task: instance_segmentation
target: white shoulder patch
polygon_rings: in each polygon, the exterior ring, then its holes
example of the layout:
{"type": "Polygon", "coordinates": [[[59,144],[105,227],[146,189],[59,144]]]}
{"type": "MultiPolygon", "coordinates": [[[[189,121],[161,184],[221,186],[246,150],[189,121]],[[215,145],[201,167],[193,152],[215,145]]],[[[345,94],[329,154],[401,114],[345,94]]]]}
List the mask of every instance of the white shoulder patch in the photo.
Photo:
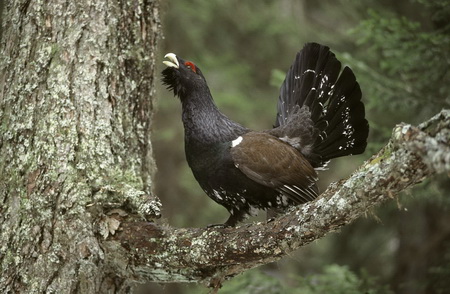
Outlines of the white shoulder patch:
{"type": "Polygon", "coordinates": [[[232,141],[232,147],[235,147],[241,143],[243,139],[242,136],[239,136],[239,137],[232,141]]]}

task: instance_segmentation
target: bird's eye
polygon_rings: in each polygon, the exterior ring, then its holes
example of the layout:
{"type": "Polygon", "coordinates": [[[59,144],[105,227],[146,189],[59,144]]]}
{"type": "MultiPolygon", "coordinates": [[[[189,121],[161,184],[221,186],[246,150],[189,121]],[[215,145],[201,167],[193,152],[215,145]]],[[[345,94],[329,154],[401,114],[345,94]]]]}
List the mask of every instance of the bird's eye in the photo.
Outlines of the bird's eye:
{"type": "Polygon", "coordinates": [[[191,62],[190,61],[186,61],[185,64],[185,66],[192,70],[194,73],[197,73],[197,69],[195,65],[191,62]]]}

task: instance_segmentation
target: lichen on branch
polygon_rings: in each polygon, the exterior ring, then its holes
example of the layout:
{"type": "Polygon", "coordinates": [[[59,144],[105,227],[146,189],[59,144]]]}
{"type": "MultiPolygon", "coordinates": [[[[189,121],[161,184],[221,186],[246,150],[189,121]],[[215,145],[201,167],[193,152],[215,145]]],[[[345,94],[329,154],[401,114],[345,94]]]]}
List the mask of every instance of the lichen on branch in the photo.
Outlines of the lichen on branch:
{"type": "Polygon", "coordinates": [[[449,172],[450,120],[450,110],[444,110],[433,118],[417,127],[406,124],[397,125],[388,144],[368,160],[348,178],[332,185],[316,200],[298,207],[272,221],[246,224],[233,228],[174,228],[153,223],[128,221],[124,217],[117,233],[103,242],[110,266],[124,269],[120,273],[125,277],[140,282],[152,281],[157,282],[181,282],[200,281],[216,287],[224,279],[231,277],[248,269],[277,260],[297,249],[353,221],[380,203],[394,199],[402,192],[436,173],[449,172]]]}

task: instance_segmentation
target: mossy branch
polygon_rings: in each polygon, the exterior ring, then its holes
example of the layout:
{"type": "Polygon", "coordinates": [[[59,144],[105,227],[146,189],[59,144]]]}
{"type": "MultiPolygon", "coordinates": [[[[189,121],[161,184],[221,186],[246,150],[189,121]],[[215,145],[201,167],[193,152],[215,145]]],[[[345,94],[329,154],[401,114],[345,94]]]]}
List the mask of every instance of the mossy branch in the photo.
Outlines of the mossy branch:
{"type": "Polygon", "coordinates": [[[248,224],[233,228],[174,228],[146,222],[133,222],[120,218],[120,228],[115,234],[103,242],[107,264],[124,277],[140,282],[152,281],[157,282],[203,282],[214,288],[220,287],[222,281],[251,268],[280,259],[295,250],[353,221],[380,203],[394,199],[403,191],[419,183],[437,173],[450,172],[450,110],[443,110],[433,118],[417,127],[406,124],[397,125],[388,144],[368,160],[347,179],[331,185],[317,200],[295,208],[290,212],[270,222],[248,224]]]}

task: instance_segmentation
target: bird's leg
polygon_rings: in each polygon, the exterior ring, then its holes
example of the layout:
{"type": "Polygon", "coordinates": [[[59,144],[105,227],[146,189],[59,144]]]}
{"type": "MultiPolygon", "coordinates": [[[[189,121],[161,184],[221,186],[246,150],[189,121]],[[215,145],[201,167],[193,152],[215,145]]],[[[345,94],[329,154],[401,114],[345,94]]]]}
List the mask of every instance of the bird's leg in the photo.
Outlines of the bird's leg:
{"type": "Polygon", "coordinates": [[[226,222],[224,224],[225,226],[229,226],[234,227],[240,222],[244,220],[248,217],[248,214],[246,210],[245,209],[233,210],[234,209],[230,210],[230,216],[226,222]]]}
{"type": "Polygon", "coordinates": [[[272,222],[276,217],[280,215],[279,211],[278,211],[274,209],[267,209],[266,217],[266,221],[268,222],[272,222]]]}
{"type": "Polygon", "coordinates": [[[231,209],[230,212],[230,216],[227,221],[223,224],[211,224],[206,227],[211,228],[219,228],[234,227],[240,222],[244,220],[248,217],[248,212],[244,209],[240,208],[242,209],[236,210],[231,209]]]}
{"type": "Polygon", "coordinates": [[[266,220],[268,223],[273,221],[279,216],[287,212],[286,211],[286,210],[282,208],[269,208],[271,209],[267,209],[266,220]]]}

